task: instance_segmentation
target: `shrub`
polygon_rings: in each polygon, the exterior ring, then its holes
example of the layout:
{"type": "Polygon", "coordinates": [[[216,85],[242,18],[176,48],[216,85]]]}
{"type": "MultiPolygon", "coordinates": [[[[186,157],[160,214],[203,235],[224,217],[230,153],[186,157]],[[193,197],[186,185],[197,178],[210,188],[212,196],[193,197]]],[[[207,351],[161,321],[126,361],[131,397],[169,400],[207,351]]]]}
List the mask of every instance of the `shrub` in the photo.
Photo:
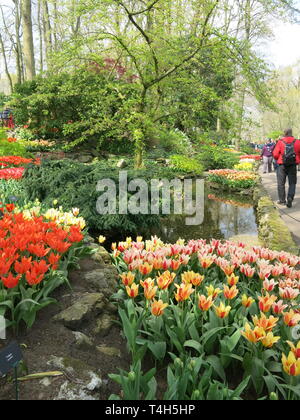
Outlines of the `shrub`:
{"type": "Polygon", "coordinates": [[[172,156],[171,157],[171,163],[174,168],[180,172],[187,173],[192,173],[196,175],[201,175],[203,172],[203,165],[199,163],[196,159],[194,159],[179,155],[174,155],[172,156]]]}
{"type": "MultiPolygon", "coordinates": [[[[34,82],[16,86],[11,105],[14,110],[16,123],[22,126],[26,125],[35,138],[54,138],[59,143],[65,143],[71,148],[86,142],[90,147],[97,147],[118,152],[122,149],[128,151],[132,139],[130,134],[136,122],[133,110],[135,106],[137,88],[135,83],[129,83],[124,80],[108,80],[107,73],[102,71],[98,72],[82,67],[70,73],[63,73],[52,75],[46,78],[37,78],[34,82]]],[[[25,133],[27,137],[31,134],[25,133]]],[[[25,131],[21,131],[22,136],[25,131]]]]}
{"type": "MultiPolygon", "coordinates": [[[[125,215],[102,215],[97,213],[96,206],[96,202],[100,195],[96,190],[97,182],[103,179],[112,179],[117,184],[117,195],[118,197],[119,170],[108,168],[107,163],[103,162],[90,165],[85,165],[78,162],[64,160],[62,161],[43,161],[41,166],[28,168],[22,181],[23,182],[25,194],[28,200],[34,200],[37,198],[48,206],[52,205],[53,200],[59,199],[59,204],[66,208],[78,207],[91,230],[100,230],[104,232],[113,232],[122,235],[142,229],[158,223],[158,216],[154,215],[131,214],[125,215]]],[[[127,171],[129,183],[132,178],[142,178],[149,182],[153,178],[157,177],[157,167],[152,169],[150,168],[140,171],[131,170],[127,171]]],[[[162,178],[172,178],[175,173],[171,170],[167,168],[161,170],[160,174],[162,178]]],[[[150,195],[149,197],[149,203],[151,203],[150,195]]]]}
{"type": "Polygon", "coordinates": [[[203,164],[205,170],[218,169],[230,169],[234,167],[234,165],[239,163],[239,158],[236,154],[226,151],[218,146],[204,146],[201,151],[196,158],[203,164]]]}

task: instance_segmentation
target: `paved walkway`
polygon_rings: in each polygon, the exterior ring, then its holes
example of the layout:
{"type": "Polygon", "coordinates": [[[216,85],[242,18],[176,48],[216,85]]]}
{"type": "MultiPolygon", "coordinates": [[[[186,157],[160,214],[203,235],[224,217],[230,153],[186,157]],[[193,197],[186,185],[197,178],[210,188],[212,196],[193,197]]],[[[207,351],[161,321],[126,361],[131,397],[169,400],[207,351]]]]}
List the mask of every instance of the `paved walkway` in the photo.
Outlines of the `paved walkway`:
{"type": "MultiPolygon", "coordinates": [[[[263,185],[270,195],[276,206],[278,208],[282,218],[285,222],[292,234],[297,245],[300,246],[300,172],[298,172],[298,182],[295,200],[292,208],[288,208],[285,206],[277,205],[278,198],[277,187],[277,181],[275,172],[264,174],[262,172],[262,167],[260,173],[262,180],[263,185]]],[[[286,187],[289,185],[287,183],[286,187]]]]}

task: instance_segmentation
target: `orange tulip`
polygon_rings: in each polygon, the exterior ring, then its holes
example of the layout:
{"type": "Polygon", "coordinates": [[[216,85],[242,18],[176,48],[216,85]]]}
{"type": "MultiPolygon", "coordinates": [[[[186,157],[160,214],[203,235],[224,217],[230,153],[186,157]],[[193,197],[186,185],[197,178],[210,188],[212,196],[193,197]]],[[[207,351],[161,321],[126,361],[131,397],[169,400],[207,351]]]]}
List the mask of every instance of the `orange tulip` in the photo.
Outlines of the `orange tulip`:
{"type": "Polygon", "coordinates": [[[139,268],[140,273],[145,276],[146,275],[148,275],[153,269],[153,265],[148,264],[150,263],[145,262],[144,264],[139,265],[138,270],[139,268]]]}
{"type": "Polygon", "coordinates": [[[131,286],[135,279],[135,274],[129,271],[129,272],[120,275],[120,279],[121,278],[123,284],[126,286],[131,286]]]}
{"type": "Polygon", "coordinates": [[[239,291],[235,285],[230,288],[226,285],[224,287],[223,293],[225,298],[229,300],[231,300],[235,298],[238,295],[239,291]]]}
{"type": "Polygon", "coordinates": [[[294,327],[295,326],[299,323],[300,319],[300,314],[295,313],[291,308],[289,312],[283,312],[283,320],[286,325],[290,327],[294,327]]]}
{"type": "Polygon", "coordinates": [[[251,297],[247,297],[247,295],[243,294],[242,299],[242,304],[245,308],[249,308],[254,302],[254,299],[251,297]]]}
{"type": "Polygon", "coordinates": [[[198,306],[200,310],[204,311],[208,311],[211,307],[213,304],[213,300],[212,296],[207,297],[203,295],[199,295],[198,306]]]}
{"type": "Polygon", "coordinates": [[[269,332],[261,341],[264,347],[269,348],[270,348],[276,343],[280,340],[280,336],[274,336],[272,332],[269,332]]]}
{"type": "Polygon", "coordinates": [[[215,289],[212,285],[208,285],[210,286],[206,286],[206,288],[208,296],[212,296],[213,301],[218,295],[218,294],[222,293],[222,290],[218,288],[215,289]]]}
{"type": "Polygon", "coordinates": [[[177,293],[175,293],[175,297],[178,302],[184,301],[187,300],[194,291],[193,287],[192,289],[192,284],[181,284],[180,286],[176,284],[175,283],[175,287],[177,288],[177,293]]]}
{"type": "Polygon", "coordinates": [[[130,298],[134,298],[138,295],[139,287],[137,284],[133,283],[130,287],[128,286],[126,286],[126,290],[128,295],[130,298]]]}
{"type": "Polygon", "coordinates": [[[164,309],[169,305],[160,300],[156,301],[154,298],[152,305],[151,306],[151,310],[152,314],[156,316],[160,316],[163,315],[164,311],[164,309]]]}
{"type": "Polygon", "coordinates": [[[223,318],[227,317],[231,309],[231,307],[229,306],[225,306],[223,302],[221,302],[219,306],[216,306],[214,305],[215,312],[218,317],[223,319],[223,318]]]}
{"type": "Polygon", "coordinates": [[[245,325],[245,331],[242,331],[241,334],[249,341],[253,343],[256,343],[262,340],[266,335],[266,333],[264,329],[260,327],[256,327],[252,330],[249,324],[247,322],[245,325]]]}
{"type": "Polygon", "coordinates": [[[288,341],[286,341],[290,347],[292,352],[293,352],[296,358],[299,359],[300,359],[300,340],[297,345],[296,347],[292,342],[288,341]]]}
{"type": "Polygon", "coordinates": [[[157,284],[160,289],[164,290],[168,288],[174,280],[175,276],[176,278],[176,273],[170,273],[169,271],[165,271],[163,274],[158,277],[157,278],[157,284]]]}
{"type": "Polygon", "coordinates": [[[278,298],[274,295],[272,295],[270,296],[267,292],[265,296],[258,296],[259,303],[259,307],[260,311],[264,312],[268,312],[277,299],[278,298]]]}
{"type": "Polygon", "coordinates": [[[204,279],[204,276],[196,273],[192,271],[187,271],[189,272],[186,272],[181,275],[182,281],[183,283],[187,284],[191,283],[192,285],[196,287],[201,285],[204,279]]]}
{"type": "Polygon", "coordinates": [[[283,368],[286,373],[291,376],[299,376],[300,374],[300,359],[296,359],[296,358],[293,352],[291,351],[288,356],[287,358],[285,354],[282,354],[282,362],[283,368]]]}
{"type": "Polygon", "coordinates": [[[252,317],[253,322],[256,327],[260,327],[264,329],[267,332],[272,330],[276,325],[279,320],[280,319],[272,316],[271,315],[268,319],[264,313],[261,313],[260,317],[259,319],[256,315],[252,317]]]}
{"type": "Polygon", "coordinates": [[[233,272],[231,275],[227,275],[227,281],[229,285],[229,286],[233,286],[237,284],[239,280],[239,276],[235,276],[233,272]]]}

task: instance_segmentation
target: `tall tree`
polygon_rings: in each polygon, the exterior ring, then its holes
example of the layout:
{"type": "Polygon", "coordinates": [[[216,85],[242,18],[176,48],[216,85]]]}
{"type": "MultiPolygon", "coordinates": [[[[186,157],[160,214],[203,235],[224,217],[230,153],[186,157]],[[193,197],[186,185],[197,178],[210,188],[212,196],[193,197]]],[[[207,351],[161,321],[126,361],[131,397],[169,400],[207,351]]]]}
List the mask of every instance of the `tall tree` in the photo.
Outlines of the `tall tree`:
{"type": "Polygon", "coordinates": [[[20,0],[22,1],[21,5],[22,15],[23,39],[23,48],[24,56],[25,70],[26,80],[31,80],[35,77],[36,73],[35,66],[34,45],[33,40],[32,15],[32,4],[31,0],[20,0]]]}

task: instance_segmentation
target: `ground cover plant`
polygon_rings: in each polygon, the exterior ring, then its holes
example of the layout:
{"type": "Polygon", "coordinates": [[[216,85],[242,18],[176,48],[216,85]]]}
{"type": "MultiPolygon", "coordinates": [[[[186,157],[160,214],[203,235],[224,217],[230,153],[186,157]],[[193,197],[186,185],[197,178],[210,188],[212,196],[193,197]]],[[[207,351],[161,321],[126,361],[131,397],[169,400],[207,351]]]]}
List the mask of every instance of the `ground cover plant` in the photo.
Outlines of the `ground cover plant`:
{"type": "MultiPolygon", "coordinates": [[[[121,385],[124,399],[157,398],[157,369],[167,364],[163,399],[239,399],[243,398],[258,399],[299,399],[300,353],[299,335],[294,327],[298,325],[300,320],[299,295],[300,284],[299,257],[286,253],[259,247],[247,249],[243,243],[222,242],[218,240],[192,240],[187,243],[179,239],[176,244],[165,244],[155,237],[147,241],[137,238],[136,242],[130,239],[113,245],[112,257],[120,275],[120,289],[114,297],[118,301],[120,318],[132,358],[131,372],[121,372],[110,377],[121,385]],[[146,353],[148,369],[151,354],[153,368],[144,374],[141,365],[146,353]]],[[[112,395],[111,399],[121,399],[120,395],[112,395]]]]}

